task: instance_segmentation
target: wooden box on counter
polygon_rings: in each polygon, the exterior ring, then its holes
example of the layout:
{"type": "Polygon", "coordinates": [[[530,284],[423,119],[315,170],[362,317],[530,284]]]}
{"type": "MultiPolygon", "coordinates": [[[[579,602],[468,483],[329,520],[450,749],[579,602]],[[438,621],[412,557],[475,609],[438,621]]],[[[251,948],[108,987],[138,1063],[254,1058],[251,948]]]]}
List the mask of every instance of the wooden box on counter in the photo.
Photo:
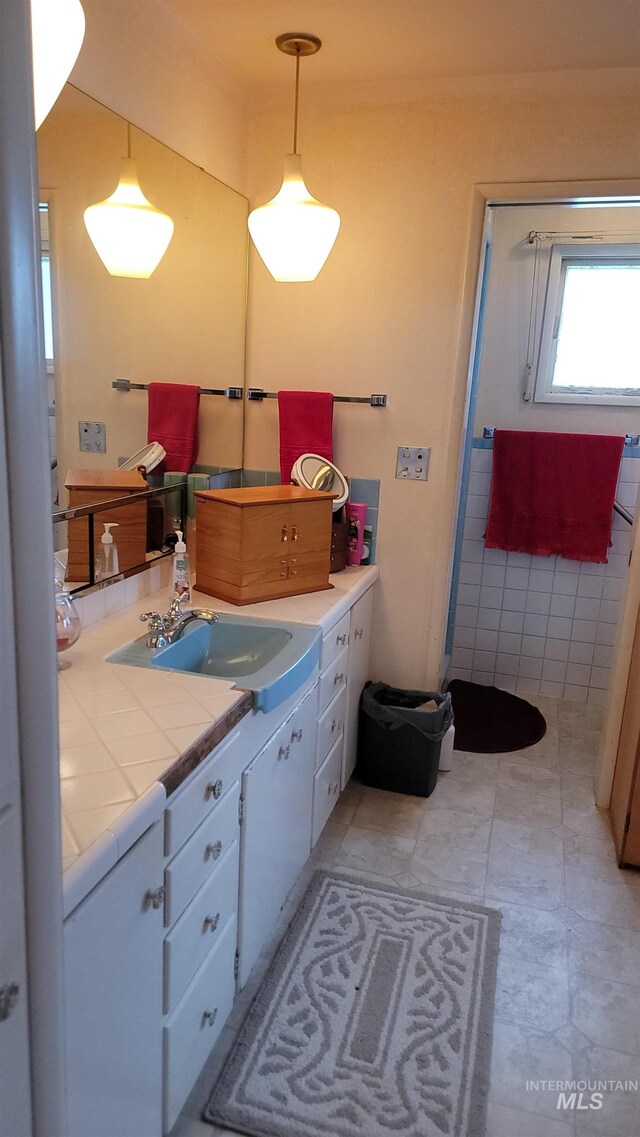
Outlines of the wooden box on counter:
{"type": "Polygon", "coordinates": [[[278,485],[263,487],[195,492],[197,528],[196,586],[198,590],[239,605],[331,588],[329,578],[332,517],[332,496],[324,492],[308,490],[293,486],[278,485]]]}
{"type": "MultiPolygon", "coordinates": [[[[104,523],[115,522],[119,527],[110,531],[118,551],[119,571],[123,572],[145,562],[147,539],[147,515],[148,503],[146,499],[123,507],[106,510],[94,516],[94,553],[98,549],[104,529],[104,523]]],[[[139,471],[84,469],[77,468],[69,470],[65,484],[69,497],[68,508],[81,507],[123,497],[149,489],[147,483],[139,471]]],[[[87,517],[68,522],[68,559],[66,580],[76,582],[89,581],[88,532],[87,517]]]]}

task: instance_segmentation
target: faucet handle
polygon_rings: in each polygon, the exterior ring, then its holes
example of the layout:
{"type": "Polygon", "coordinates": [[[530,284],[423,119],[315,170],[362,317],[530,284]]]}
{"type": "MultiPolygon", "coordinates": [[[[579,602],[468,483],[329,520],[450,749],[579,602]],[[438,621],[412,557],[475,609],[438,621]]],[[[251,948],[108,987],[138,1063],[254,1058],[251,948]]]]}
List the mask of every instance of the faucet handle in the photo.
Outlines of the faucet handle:
{"type": "Polygon", "coordinates": [[[164,630],[164,620],[158,612],[153,611],[151,612],[144,613],[139,616],[139,620],[142,622],[148,622],[150,630],[164,630]]]}
{"type": "Polygon", "coordinates": [[[181,604],[187,599],[186,594],[182,595],[176,596],[171,600],[165,619],[169,621],[175,621],[181,618],[184,614],[181,604]]]}

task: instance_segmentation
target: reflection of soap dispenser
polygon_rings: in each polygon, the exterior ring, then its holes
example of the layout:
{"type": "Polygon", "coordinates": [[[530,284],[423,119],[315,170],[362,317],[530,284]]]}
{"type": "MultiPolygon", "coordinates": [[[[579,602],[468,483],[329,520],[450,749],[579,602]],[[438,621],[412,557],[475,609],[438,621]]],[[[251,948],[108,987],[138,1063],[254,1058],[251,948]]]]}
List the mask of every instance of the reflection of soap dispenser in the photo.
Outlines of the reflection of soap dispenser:
{"type": "Polygon", "coordinates": [[[113,542],[113,537],[110,531],[113,527],[117,527],[119,523],[104,523],[104,532],[101,539],[101,543],[96,553],[95,568],[95,577],[96,581],[100,581],[109,578],[118,574],[119,570],[117,548],[113,542]]]}
{"type": "Polygon", "coordinates": [[[190,574],[189,557],[186,550],[186,545],[183,540],[183,531],[176,530],[178,541],[175,546],[172,563],[171,592],[172,598],[179,597],[186,601],[190,601],[190,574]]]}

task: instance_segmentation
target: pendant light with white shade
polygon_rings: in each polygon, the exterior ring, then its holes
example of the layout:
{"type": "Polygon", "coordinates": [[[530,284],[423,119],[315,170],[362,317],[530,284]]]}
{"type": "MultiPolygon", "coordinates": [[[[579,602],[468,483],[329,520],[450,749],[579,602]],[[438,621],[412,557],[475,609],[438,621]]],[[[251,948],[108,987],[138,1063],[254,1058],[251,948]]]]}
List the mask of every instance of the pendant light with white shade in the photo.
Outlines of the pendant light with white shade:
{"type": "Polygon", "coordinates": [[[80,0],[31,0],[31,21],[34,86],[35,130],[37,130],[46,117],[59,95],[74,65],[82,45],[85,29],[85,19],[80,0]]]}
{"type": "Polygon", "coordinates": [[[248,218],[249,231],[259,254],[275,280],[281,282],[302,282],[314,280],[323,266],[334,244],[340,225],[340,216],[336,210],[319,202],[311,195],[304,182],[301,156],[297,151],[299,72],[301,56],[315,54],[321,48],[321,41],[315,36],[298,33],[287,33],[278,37],[275,42],[279,50],[296,58],[293,153],[285,156],[284,178],[278,194],[269,202],[253,210],[248,218]]]}
{"type": "Polygon", "coordinates": [[[122,160],[120,180],[114,192],[108,199],[90,206],[84,212],[85,225],[94,246],[110,275],[129,278],[148,279],[157,267],[173,237],[174,225],[172,219],[146,199],[139,184],[136,161],[131,158],[130,124],[127,124],[128,157],[122,160]]]}

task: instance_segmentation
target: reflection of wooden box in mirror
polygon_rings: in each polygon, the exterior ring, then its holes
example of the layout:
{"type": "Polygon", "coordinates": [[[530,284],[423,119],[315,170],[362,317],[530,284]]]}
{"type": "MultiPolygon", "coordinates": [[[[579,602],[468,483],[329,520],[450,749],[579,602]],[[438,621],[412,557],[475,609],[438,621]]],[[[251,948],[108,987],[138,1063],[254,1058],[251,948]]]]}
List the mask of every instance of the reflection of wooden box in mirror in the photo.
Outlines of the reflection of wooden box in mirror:
{"type": "MultiPolygon", "coordinates": [[[[123,572],[145,562],[147,538],[147,499],[135,503],[96,514],[94,520],[94,547],[97,552],[106,522],[115,522],[119,527],[111,531],[118,553],[119,571],[123,572]]],[[[69,508],[86,506],[126,496],[149,488],[140,471],[82,469],[70,469],[65,483],[69,496],[69,508]]],[[[68,523],[68,559],[66,579],[77,583],[89,580],[88,537],[88,520],[84,517],[68,523]]]]}
{"type": "Polygon", "coordinates": [[[196,586],[198,590],[239,605],[330,588],[329,579],[333,497],[326,493],[289,486],[277,486],[196,492],[197,533],[196,586]]]}

